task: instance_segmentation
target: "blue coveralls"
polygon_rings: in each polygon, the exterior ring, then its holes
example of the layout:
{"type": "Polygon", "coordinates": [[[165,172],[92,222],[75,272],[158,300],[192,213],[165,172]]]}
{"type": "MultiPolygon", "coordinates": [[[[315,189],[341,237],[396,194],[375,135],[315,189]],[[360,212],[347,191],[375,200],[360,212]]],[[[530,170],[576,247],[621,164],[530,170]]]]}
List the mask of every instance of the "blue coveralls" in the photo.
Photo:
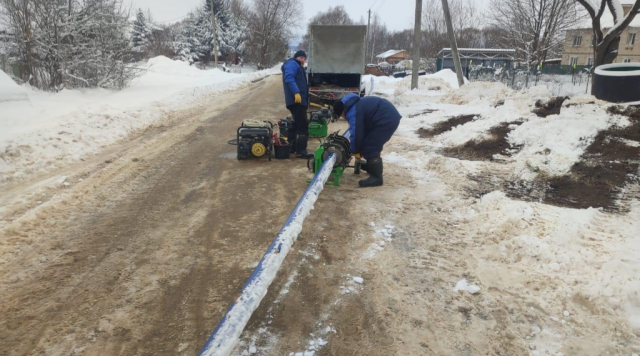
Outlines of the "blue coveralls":
{"type": "Polygon", "coordinates": [[[307,111],[309,104],[309,88],[305,68],[297,61],[293,58],[284,62],[281,68],[283,76],[283,84],[286,107],[291,112],[294,123],[290,127],[288,134],[290,142],[295,142],[295,135],[307,135],[308,128],[307,111]],[[297,93],[301,94],[302,103],[296,105],[294,95],[297,93]]]}
{"type": "Polygon", "coordinates": [[[379,97],[370,96],[362,98],[356,94],[349,94],[341,100],[345,107],[345,116],[349,124],[349,129],[352,153],[359,153],[367,160],[380,157],[383,147],[390,139],[398,127],[402,117],[397,110],[394,105],[387,100],[379,97]]]}

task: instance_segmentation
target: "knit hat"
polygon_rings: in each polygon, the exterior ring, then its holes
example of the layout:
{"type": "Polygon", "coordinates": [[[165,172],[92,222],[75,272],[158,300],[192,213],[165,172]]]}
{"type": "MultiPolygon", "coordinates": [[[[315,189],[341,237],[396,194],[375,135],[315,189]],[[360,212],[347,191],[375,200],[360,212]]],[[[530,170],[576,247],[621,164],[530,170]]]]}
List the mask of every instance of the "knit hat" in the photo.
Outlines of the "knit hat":
{"type": "Polygon", "coordinates": [[[306,53],[302,50],[298,50],[293,57],[293,58],[297,58],[301,56],[307,58],[307,57],[306,53]]]}
{"type": "Polygon", "coordinates": [[[344,111],[344,103],[340,100],[339,100],[334,104],[333,108],[334,114],[339,117],[341,116],[344,111]]]}

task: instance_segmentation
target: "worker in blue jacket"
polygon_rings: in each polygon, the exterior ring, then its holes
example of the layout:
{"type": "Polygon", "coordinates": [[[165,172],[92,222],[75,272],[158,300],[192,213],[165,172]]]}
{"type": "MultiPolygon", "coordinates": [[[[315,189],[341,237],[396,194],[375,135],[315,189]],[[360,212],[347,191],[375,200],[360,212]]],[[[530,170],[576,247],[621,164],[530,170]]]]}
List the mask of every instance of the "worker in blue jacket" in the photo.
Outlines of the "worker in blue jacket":
{"type": "Polygon", "coordinates": [[[305,52],[300,50],[295,53],[294,57],[284,62],[281,68],[283,76],[283,83],[286,106],[291,113],[294,123],[289,127],[288,134],[288,139],[292,146],[292,150],[300,158],[308,158],[313,157],[313,154],[307,151],[308,135],[308,130],[307,109],[309,105],[309,89],[307,79],[306,70],[304,66],[308,57],[305,52]]]}
{"type": "Polygon", "coordinates": [[[399,125],[401,116],[393,104],[383,98],[371,96],[361,98],[358,94],[350,94],[334,104],[334,113],[346,119],[349,124],[349,133],[352,151],[357,159],[364,157],[367,161],[361,168],[369,173],[371,177],[359,181],[359,187],[373,187],[383,185],[383,163],[381,157],[383,146],[389,141],[399,125]]]}

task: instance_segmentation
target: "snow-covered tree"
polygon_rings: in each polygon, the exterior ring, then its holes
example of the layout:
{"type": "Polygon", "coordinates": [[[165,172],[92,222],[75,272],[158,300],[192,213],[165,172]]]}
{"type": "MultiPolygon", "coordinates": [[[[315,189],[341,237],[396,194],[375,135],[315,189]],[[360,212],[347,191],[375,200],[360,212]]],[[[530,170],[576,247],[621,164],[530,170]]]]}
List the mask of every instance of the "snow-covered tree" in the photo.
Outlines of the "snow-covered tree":
{"type": "Polygon", "coordinates": [[[594,67],[613,61],[617,52],[620,35],[629,25],[633,20],[640,10],[640,0],[635,0],[635,2],[628,4],[628,11],[626,12],[620,0],[575,0],[583,6],[591,17],[595,43],[594,48],[594,67]],[[604,12],[608,8],[613,18],[613,26],[607,29],[604,28],[601,19],[604,12]]]}
{"type": "Polygon", "coordinates": [[[174,49],[176,53],[176,59],[188,62],[193,63],[199,60],[199,55],[196,50],[200,45],[197,34],[197,27],[198,19],[196,13],[192,12],[188,16],[183,22],[183,26],[174,44],[174,49]]]}
{"type": "MultiPolygon", "coordinates": [[[[205,61],[210,60],[213,54],[214,44],[214,33],[211,21],[211,9],[210,0],[204,0],[203,5],[195,9],[185,21],[185,25],[181,34],[176,42],[176,48],[177,58],[187,61],[191,63],[198,61],[205,61]]],[[[214,0],[214,8],[216,12],[217,38],[219,55],[223,53],[222,51],[229,46],[226,43],[227,38],[225,34],[229,26],[229,12],[223,0],[214,0]]]]}
{"type": "Polygon", "coordinates": [[[152,27],[149,20],[145,16],[144,12],[139,8],[136,18],[133,22],[133,26],[131,36],[133,50],[140,53],[144,52],[146,48],[150,43],[152,38],[152,27]]]}
{"type": "Polygon", "coordinates": [[[40,89],[55,90],[72,87],[96,87],[119,88],[126,86],[139,71],[131,65],[131,43],[128,31],[130,25],[128,11],[124,8],[122,0],[34,0],[26,1],[0,0],[2,19],[14,36],[15,51],[21,70],[20,77],[40,89]]]}
{"type": "Polygon", "coordinates": [[[239,60],[239,57],[243,56],[245,50],[245,46],[248,38],[248,25],[242,18],[231,15],[229,19],[229,24],[227,29],[223,33],[223,40],[224,46],[223,51],[232,57],[233,63],[237,64],[239,60]]]}

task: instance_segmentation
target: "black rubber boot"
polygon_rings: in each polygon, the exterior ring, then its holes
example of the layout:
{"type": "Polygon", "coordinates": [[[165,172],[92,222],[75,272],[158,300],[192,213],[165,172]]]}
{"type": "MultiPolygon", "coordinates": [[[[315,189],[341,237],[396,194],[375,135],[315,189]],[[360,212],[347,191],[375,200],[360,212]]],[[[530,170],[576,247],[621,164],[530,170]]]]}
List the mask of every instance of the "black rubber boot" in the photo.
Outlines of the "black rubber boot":
{"type": "Polygon", "coordinates": [[[366,179],[359,181],[359,187],[374,187],[383,185],[383,163],[381,158],[375,158],[367,161],[367,171],[370,175],[370,177],[366,179]]]}
{"type": "Polygon", "coordinates": [[[360,164],[360,168],[363,172],[364,171],[368,173],[369,166],[367,161],[362,161],[361,166],[360,164]]]}
{"type": "Polygon", "coordinates": [[[314,154],[307,151],[308,135],[297,135],[296,142],[297,147],[296,152],[296,156],[299,158],[311,158],[315,155],[312,155],[314,154]]]}
{"type": "Polygon", "coordinates": [[[296,130],[291,121],[288,129],[287,136],[288,141],[291,146],[291,154],[296,153],[297,149],[296,140],[296,130]]]}

